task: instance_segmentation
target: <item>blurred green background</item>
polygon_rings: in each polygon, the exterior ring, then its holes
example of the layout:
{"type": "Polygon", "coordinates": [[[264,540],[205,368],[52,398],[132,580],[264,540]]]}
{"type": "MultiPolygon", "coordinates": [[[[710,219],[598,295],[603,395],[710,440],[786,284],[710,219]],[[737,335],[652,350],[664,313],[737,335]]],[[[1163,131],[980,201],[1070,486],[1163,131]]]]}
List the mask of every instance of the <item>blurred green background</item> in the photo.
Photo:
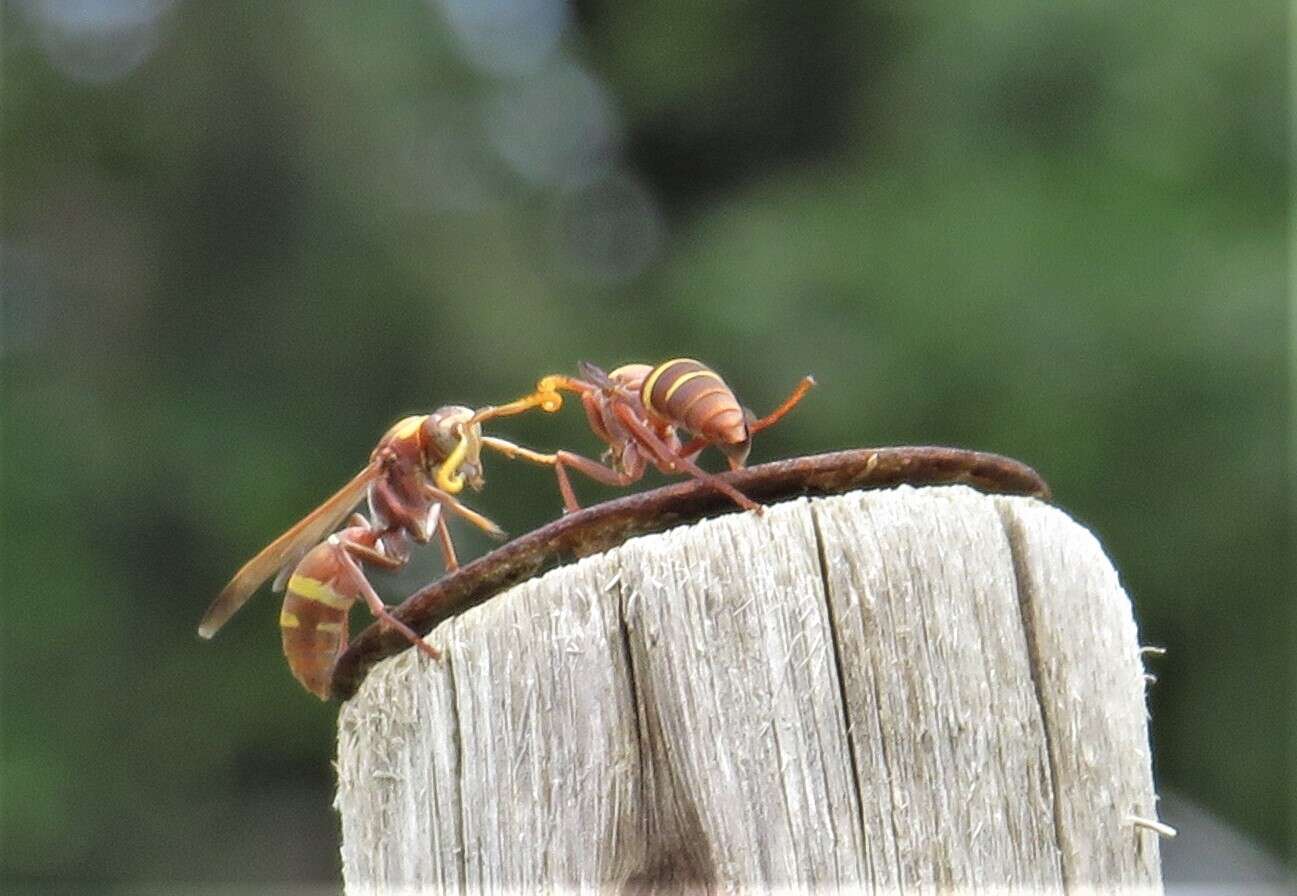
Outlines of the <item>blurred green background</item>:
{"type": "MultiPolygon", "coordinates": [[[[446,403],[508,400],[545,372],[690,354],[714,364],[757,411],[769,408],[806,372],[821,384],[791,418],[758,440],[752,461],[868,444],[945,443],[1009,453],[1050,479],[1060,505],[1097,532],[1124,576],[1147,642],[1166,646],[1150,696],[1158,779],[1291,863],[1294,792],[1291,545],[1287,511],[1285,14],[1283,4],[757,2],[714,4],[438,0],[395,4],[203,4],[170,0],[29,0],[4,5],[2,296],[4,587],[0,870],[10,889],[292,882],[333,886],[338,875],[331,764],[335,710],[299,689],[280,659],[276,598],[260,595],[210,644],[195,637],[197,619],[235,567],[355,473],[392,420],[446,403]]],[[[561,506],[548,471],[496,462],[476,506],[519,534],[554,517],[561,506]]],[[[511,420],[499,431],[534,446],[598,450],[574,407],[559,417],[511,420]]],[[[407,573],[375,581],[392,602],[438,572],[431,550],[407,573]]],[[[610,494],[580,481],[586,500],[610,494]]],[[[465,555],[486,547],[465,532],[465,555]]]]}

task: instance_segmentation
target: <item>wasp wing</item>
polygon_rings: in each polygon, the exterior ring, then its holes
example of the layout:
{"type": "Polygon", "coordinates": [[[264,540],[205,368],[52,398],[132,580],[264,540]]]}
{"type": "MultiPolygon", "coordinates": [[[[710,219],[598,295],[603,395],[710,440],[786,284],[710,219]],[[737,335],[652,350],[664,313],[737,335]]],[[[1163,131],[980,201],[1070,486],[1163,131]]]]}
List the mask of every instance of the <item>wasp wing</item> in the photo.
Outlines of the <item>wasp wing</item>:
{"type": "Polygon", "coordinates": [[[579,361],[577,366],[581,377],[597,387],[602,388],[610,388],[614,386],[614,382],[604,370],[589,362],[583,361],[579,361]]]}
{"type": "Polygon", "coordinates": [[[210,639],[265,581],[330,534],[364,496],[369,485],[377,476],[380,469],[377,464],[371,464],[333,495],[261,551],[243,566],[211,604],[198,629],[200,636],[210,639]]]}

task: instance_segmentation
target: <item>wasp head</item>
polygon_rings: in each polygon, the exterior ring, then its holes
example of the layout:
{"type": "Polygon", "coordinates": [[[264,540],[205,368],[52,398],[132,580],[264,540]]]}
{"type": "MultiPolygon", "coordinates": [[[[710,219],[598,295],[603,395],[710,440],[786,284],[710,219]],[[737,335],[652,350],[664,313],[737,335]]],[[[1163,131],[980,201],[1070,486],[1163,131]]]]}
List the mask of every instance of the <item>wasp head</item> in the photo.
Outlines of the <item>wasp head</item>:
{"type": "Polygon", "coordinates": [[[473,410],[462,406],[445,406],[426,417],[424,425],[426,442],[425,467],[435,477],[438,487],[455,494],[467,483],[476,491],[485,485],[481,457],[481,425],[472,421],[473,410]]]}

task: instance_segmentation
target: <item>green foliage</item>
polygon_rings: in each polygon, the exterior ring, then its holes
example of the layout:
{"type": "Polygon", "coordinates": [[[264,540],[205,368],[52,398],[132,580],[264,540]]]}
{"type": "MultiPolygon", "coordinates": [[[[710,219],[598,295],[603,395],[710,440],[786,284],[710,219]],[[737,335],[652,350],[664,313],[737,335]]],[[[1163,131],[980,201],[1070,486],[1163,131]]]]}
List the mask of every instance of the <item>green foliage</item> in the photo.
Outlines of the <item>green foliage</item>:
{"type": "MultiPolygon", "coordinates": [[[[1002,1],[975,5],[744,4],[705,12],[681,3],[585,4],[545,62],[519,73],[476,67],[438,6],[290,8],[188,4],[163,11],[152,53],[113,78],[87,77],[46,19],[40,3],[6,6],[3,224],[4,378],[3,872],[15,881],[330,880],[337,875],[330,796],[333,712],[298,689],[280,661],[274,598],[260,596],[210,645],[193,634],[206,603],[237,565],[354,473],[391,420],[444,403],[503,401],[582,358],[606,364],[692,354],[716,365],[757,410],[770,407],[807,371],[822,384],[788,421],[762,437],[752,460],[866,444],[949,443],[1003,452],[1031,462],[1052,481],[1060,505],[1096,529],[1122,571],[1148,641],[1169,647],[1151,695],[1158,776],[1279,851],[1293,793],[1285,712],[1292,703],[1285,559],[1291,553],[1282,493],[1285,405],[1283,15],[1278,6],[1146,8],[1106,3],[1037,4],[1002,1]]],[[[517,533],[553,517],[560,503],[547,472],[498,464],[476,505],[517,533]]],[[[559,418],[511,420],[504,433],[539,447],[596,448],[573,409],[559,418]]],[[[437,570],[427,561],[383,589],[391,600],[437,570]]]]}

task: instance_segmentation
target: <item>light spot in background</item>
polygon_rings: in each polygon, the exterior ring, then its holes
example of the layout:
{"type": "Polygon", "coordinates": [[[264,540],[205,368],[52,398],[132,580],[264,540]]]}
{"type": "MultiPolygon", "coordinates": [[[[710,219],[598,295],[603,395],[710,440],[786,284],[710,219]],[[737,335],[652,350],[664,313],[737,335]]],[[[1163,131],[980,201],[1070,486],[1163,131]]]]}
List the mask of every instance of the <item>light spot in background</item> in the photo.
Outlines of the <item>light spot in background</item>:
{"type": "Polygon", "coordinates": [[[160,39],[160,20],[171,4],[171,0],[28,0],[23,8],[50,63],[66,76],[75,80],[96,83],[110,82],[127,75],[145,61],[158,46],[160,39]]]}
{"type": "Polygon", "coordinates": [[[438,0],[444,12],[446,21],[460,51],[467,62],[492,75],[514,75],[533,70],[543,64],[556,47],[568,22],[565,3],[561,0],[438,0]]]}
{"type": "Polygon", "coordinates": [[[502,82],[497,95],[485,108],[485,124],[489,142],[501,159],[518,174],[535,186],[573,186],[591,182],[605,173],[613,161],[619,141],[620,121],[605,88],[572,61],[560,60],[529,77],[502,82]]]}
{"type": "Polygon", "coordinates": [[[640,273],[657,255],[663,239],[663,221],[656,202],[644,184],[626,171],[616,170],[593,182],[564,192],[556,199],[555,246],[563,267],[589,279],[615,281],[628,279],[640,273]]]}
{"type": "Polygon", "coordinates": [[[486,147],[478,105],[448,92],[393,110],[391,128],[374,135],[374,147],[363,175],[398,208],[445,212],[472,212],[490,208],[503,202],[512,178],[486,147]]]}

